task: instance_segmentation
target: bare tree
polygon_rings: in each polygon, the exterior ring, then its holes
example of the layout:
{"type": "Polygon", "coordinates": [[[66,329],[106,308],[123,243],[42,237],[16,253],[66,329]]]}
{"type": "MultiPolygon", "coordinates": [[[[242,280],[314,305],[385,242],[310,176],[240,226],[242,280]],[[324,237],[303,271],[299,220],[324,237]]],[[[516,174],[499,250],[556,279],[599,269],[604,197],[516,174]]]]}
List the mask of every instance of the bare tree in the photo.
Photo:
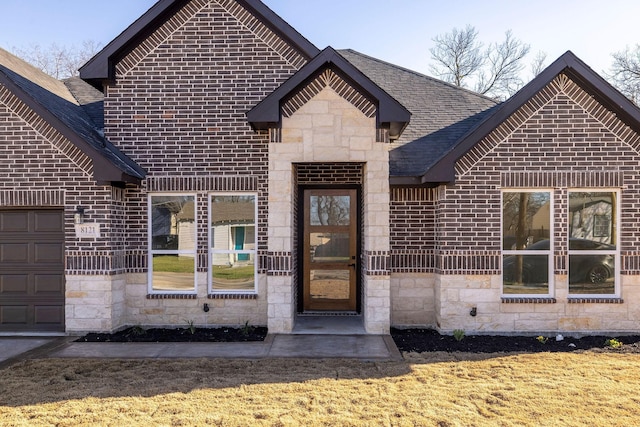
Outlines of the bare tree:
{"type": "Polygon", "coordinates": [[[459,31],[456,27],[449,33],[437,36],[433,40],[436,45],[430,51],[432,59],[436,62],[429,67],[437,77],[461,87],[465,87],[466,81],[469,77],[477,73],[482,67],[484,63],[484,58],[481,50],[483,45],[477,40],[478,34],[474,27],[467,25],[465,29],[459,31]]]}
{"type": "Polygon", "coordinates": [[[437,77],[461,87],[473,88],[476,92],[497,98],[503,99],[515,93],[523,84],[520,74],[524,67],[523,60],[530,50],[530,46],[515,38],[510,30],[506,31],[504,41],[500,43],[493,43],[484,51],[482,43],[478,41],[478,33],[474,27],[468,25],[464,30],[453,29],[450,33],[438,36],[433,39],[436,45],[430,51],[434,63],[430,68],[437,77]]]}
{"type": "Polygon", "coordinates": [[[316,218],[311,219],[314,225],[344,225],[349,223],[350,211],[349,198],[342,196],[318,196],[311,199],[312,209],[316,214],[316,218]]]}
{"type": "Polygon", "coordinates": [[[610,71],[606,76],[610,82],[636,105],[640,105],[640,45],[636,45],[633,49],[627,47],[624,51],[618,52],[612,54],[613,60],[610,71]]]}
{"type": "Polygon", "coordinates": [[[541,73],[546,67],[547,53],[543,51],[538,51],[531,65],[530,70],[534,78],[541,73]]]}
{"type": "Polygon", "coordinates": [[[100,50],[100,44],[92,40],[82,41],[81,46],[63,46],[53,43],[47,47],[43,47],[37,44],[31,45],[27,48],[13,48],[13,53],[46,73],[57,79],[62,79],[77,75],[79,68],[100,50]]]}
{"type": "Polygon", "coordinates": [[[522,63],[523,58],[529,53],[530,46],[513,37],[511,30],[505,32],[505,40],[501,43],[494,43],[490,45],[486,52],[486,63],[489,69],[481,69],[479,73],[476,91],[480,93],[500,97],[505,95],[510,96],[516,92],[523,84],[520,74],[524,67],[522,63]]]}

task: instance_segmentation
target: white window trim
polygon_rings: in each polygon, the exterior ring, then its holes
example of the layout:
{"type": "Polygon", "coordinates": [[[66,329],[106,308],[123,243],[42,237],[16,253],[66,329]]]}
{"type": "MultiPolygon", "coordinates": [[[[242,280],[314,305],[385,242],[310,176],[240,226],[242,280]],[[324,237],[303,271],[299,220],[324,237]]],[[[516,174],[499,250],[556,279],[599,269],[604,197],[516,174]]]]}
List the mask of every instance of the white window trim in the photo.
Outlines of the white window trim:
{"type": "Polygon", "coordinates": [[[208,216],[207,220],[208,238],[208,290],[210,294],[257,294],[258,276],[258,258],[257,254],[258,250],[258,208],[259,200],[257,192],[213,192],[208,194],[208,216]],[[255,249],[251,250],[214,250],[213,245],[213,233],[211,225],[213,210],[213,197],[218,196],[253,196],[255,201],[254,214],[255,240],[255,249]],[[214,253],[219,254],[246,254],[253,255],[254,263],[254,286],[253,290],[237,290],[213,289],[213,257],[214,253]]]}
{"type": "Polygon", "coordinates": [[[549,250],[501,250],[501,266],[505,256],[514,255],[538,255],[540,256],[547,255],[548,267],[548,293],[542,294],[538,293],[532,294],[516,294],[504,293],[504,269],[501,267],[501,298],[546,298],[553,297],[555,293],[554,242],[554,190],[550,188],[501,188],[500,218],[501,236],[500,244],[502,249],[504,238],[503,232],[504,224],[504,193],[549,193],[549,222],[550,226],[549,235],[549,250]]]}
{"type": "MultiPolygon", "coordinates": [[[[612,224],[616,231],[615,234],[616,238],[615,247],[615,251],[597,250],[590,251],[586,250],[569,250],[569,235],[564,236],[564,244],[567,251],[566,267],[567,269],[567,294],[569,298],[618,298],[621,296],[620,285],[620,258],[621,202],[621,192],[619,188],[589,188],[571,188],[567,189],[566,200],[566,206],[569,207],[569,197],[571,192],[598,192],[596,193],[610,192],[616,194],[616,213],[615,211],[616,224],[612,224]],[[570,293],[569,286],[569,255],[602,255],[609,254],[614,255],[614,294],[584,294],[570,293]]],[[[569,228],[567,223],[567,229],[569,228]]]]}
{"type": "Polygon", "coordinates": [[[193,294],[197,294],[197,247],[198,211],[197,194],[193,193],[173,193],[159,192],[157,193],[148,193],[147,202],[147,214],[148,220],[147,224],[148,244],[148,276],[147,280],[148,286],[147,292],[150,294],[185,294],[189,295],[193,294]],[[193,197],[194,203],[194,250],[152,250],[152,198],[156,196],[188,196],[193,197]],[[192,254],[194,258],[194,280],[193,289],[189,290],[158,290],[153,288],[153,256],[164,254],[192,254]]]}

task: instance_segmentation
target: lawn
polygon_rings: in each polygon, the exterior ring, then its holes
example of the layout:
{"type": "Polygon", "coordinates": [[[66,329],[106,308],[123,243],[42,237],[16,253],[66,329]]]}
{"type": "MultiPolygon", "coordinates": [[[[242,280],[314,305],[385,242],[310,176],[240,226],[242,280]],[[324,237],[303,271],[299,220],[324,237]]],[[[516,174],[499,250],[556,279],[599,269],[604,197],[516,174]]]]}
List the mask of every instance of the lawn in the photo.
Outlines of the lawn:
{"type": "Polygon", "coordinates": [[[195,264],[193,257],[189,257],[183,256],[183,257],[172,255],[155,255],[153,258],[153,268],[154,272],[165,272],[188,273],[193,273],[195,264]]]}
{"type": "Polygon", "coordinates": [[[242,279],[253,278],[255,271],[254,265],[249,265],[247,266],[234,267],[226,266],[213,266],[213,276],[218,279],[229,280],[242,279]]]}
{"type": "Polygon", "coordinates": [[[376,363],[351,360],[306,360],[302,359],[246,360],[80,360],[58,359],[25,361],[0,371],[0,425],[35,426],[119,425],[134,426],[162,425],[279,426],[343,426],[399,425],[454,426],[627,426],[640,424],[640,354],[573,352],[500,355],[445,353],[405,354],[405,361],[376,363]]]}

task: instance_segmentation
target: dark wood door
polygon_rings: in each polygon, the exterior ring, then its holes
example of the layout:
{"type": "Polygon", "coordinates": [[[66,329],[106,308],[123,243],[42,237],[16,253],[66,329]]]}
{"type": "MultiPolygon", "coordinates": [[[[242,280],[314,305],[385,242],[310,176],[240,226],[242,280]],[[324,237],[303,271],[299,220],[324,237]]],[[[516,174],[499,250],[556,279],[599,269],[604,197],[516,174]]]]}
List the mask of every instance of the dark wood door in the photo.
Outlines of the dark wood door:
{"type": "Polygon", "coordinates": [[[62,210],[46,210],[0,210],[0,332],[13,332],[64,331],[64,290],[64,215],[62,210]]]}
{"type": "Polygon", "coordinates": [[[358,237],[357,190],[351,189],[305,189],[304,194],[303,263],[303,307],[305,311],[355,311],[357,302],[356,297],[358,266],[358,237]]]}

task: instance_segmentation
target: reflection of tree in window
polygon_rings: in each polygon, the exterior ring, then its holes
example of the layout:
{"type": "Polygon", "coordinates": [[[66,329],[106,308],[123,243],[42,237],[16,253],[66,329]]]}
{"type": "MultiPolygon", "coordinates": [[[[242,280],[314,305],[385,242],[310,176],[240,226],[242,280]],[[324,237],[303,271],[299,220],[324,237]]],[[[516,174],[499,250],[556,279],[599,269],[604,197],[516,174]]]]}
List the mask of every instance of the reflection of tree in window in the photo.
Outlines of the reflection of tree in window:
{"type": "Polygon", "coordinates": [[[550,248],[549,244],[551,219],[550,204],[550,192],[537,192],[503,192],[503,242],[502,246],[505,253],[503,260],[504,293],[537,294],[548,292],[548,264],[550,248]],[[528,253],[522,251],[535,251],[528,253]]]}
{"type": "Polygon", "coordinates": [[[311,222],[315,225],[348,225],[350,216],[350,198],[347,196],[315,196],[311,198],[311,207],[312,213],[311,222]]]}
{"type": "Polygon", "coordinates": [[[525,248],[536,241],[550,237],[550,219],[549,211],[550,195],[546,192],[505,192],[503,202],[503,232],[504,240],[503,249],[514,249],[519,250],[525,248]]]}

